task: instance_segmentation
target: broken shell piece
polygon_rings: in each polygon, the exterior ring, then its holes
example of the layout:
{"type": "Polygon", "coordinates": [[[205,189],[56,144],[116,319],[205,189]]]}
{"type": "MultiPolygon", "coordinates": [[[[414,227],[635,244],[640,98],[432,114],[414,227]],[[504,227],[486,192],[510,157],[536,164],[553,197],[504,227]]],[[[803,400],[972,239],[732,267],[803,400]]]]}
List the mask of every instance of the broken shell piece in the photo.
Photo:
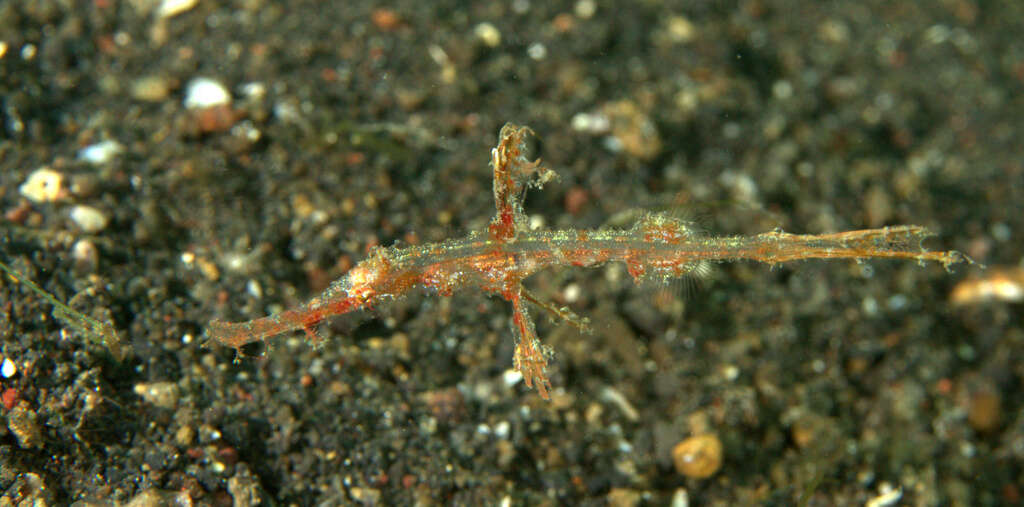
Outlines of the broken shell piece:
{"type": "Polygon", "coordinates": [[[68,194],[67,190],[64,185],[65,178],[63,174],[53,170],[48,167],[42,167],[31,173],[26,181],[19,188],[19,192],[25,197],[34,202],[51,202],[66,198],[68,194]]]}
{"type": "Polygon", "coordinates": [[[208,78],[200,77],[192,80],[187,84],[184,102],[185,108],[194,110],[229,105],[232,99],[228,89],[218,81],[208,78]]]}
{"type": "Polygon", "coordinates": [[[156,12],[158,18],[170,18],[192,9],[198,2],[198,0],[163,0],[156,12]]]}
{"type": "Polygon", "coordinates": [[[950,293],[950,301],[957,306],[982,303],[992,301],[1019,302],[1024,301],[1024,268],[1012,267],[1010,268],[995,268],[983,277],[964,280],[957,284],[950,293]]]}

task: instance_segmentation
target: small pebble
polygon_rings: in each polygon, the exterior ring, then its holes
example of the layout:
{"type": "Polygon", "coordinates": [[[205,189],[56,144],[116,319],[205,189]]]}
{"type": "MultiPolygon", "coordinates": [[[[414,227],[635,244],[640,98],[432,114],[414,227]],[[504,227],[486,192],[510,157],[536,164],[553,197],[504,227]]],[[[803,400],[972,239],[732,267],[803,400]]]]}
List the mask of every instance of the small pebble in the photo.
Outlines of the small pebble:
{"type": "Polygon", "coordinates": [[[672,453],[675,466],[679,473],[688,477],[702,479],[710,477],[721,468],[723,456],[723,448],[720,439],[712,434],[704,434],[691,437],[681,442],[675,446],[672,453]]]}
{"type": "Polygon", "coordinates": [[[667,32],[672,41],[678,43],[687,43],[692,41],[696,36],[697,30],[694,24],[688,18],[681,16],[673,16],[668,19],[667,26],[667,32]]]}
{"type": "Polygon", "coordinates": [[[199,0],[163,0],[156,12],[157,17],[162,18],[169,18],[188,11],[195,7],[199,0]]]}
{"type": "Polygon", "coordinates": [[[194,429],[191,425],[182,425],[175,433],[174,439],[176,444],[181,447],[188,447],[192,445],[195,439],[195,435],[196,433],[194,429]]]}
{"type": "Polygon", "coordinates": [[[192,500],[187,491],[164,491],[154,488],[150,488],[140,492],[126,502],[120,505],[127,507],[144,507],[192,505],[192,500]]]}
{"type": "MultiPolygon", "coordinates": [[[[0,394],[0,402],[5,410],[11,410],[19,400],[19,391],[15,388],[11,387],[3,390],[0,394]]],[[[0,428],[0,434],[3,434],[2,428],[0,428]]]]}
{"type": "Polygon", "coordinates": [[[123,151],[123,146],[118,142],[111,140],[107,140],[87,146],[79,151],[78,155],[78,159],[94,165],[101,165],[108,162],[123,151]]]}
{"type": "Polygon", "coordinates": [[[982,277],[970,278],[959,282],[952,290],[950,294],[950,301],[956,306],[979,304],[995,301],[1010,302],[1017,302],[1024,301],[1024,268],[1013,266],[1011,267],[994,267],[982,277]]]}
{"type": "Polygon", "coordinates": [[[101,231],[107,226],[109,219],[103,212],[93,207],[85,205],[77,205],[72,208],[70,215],[71,218],[79,228],[88,233],[95,233],[101,231]]]}
{"type": "Polygon", "coordinates": [[[149,76],[138,79],[132,84],[130,90],[130,94],[134,99],[149,102],[160,102],[166,99],[170,92],[170,84],[166,78],[159,76],[149,76]]]}
{"type": "Polygon", "coordinates": [[[673,494],[670,506],[673,507],[689,507],[689,500],[688,491],[684,488],[677,488],[673,494]]]}
{"type": "Polygon", "coordinates": [[[34,202],[52,202],[67,197],[67,190],[64,186],[64,175],[47,167],[43,167],[31,173],[26,181],[19,188],[19,192],[25,197],[34,202]]]}
{"type": "Polygon", "coordinates": [[[98,251],[95,245],[89,240],[84,239],[78,241],[72,246],[71,255],[75,269],[85,272],[92,272],[96,270],[98,266],[98,251]]]}
{"type": "Polygon", "coordinates": [[[502,377],[503,383],[508,387],[512,387],[521,382],[523,377],[521,373],[513,369],[508,369],[503,372],[502,377]]]}
{"type": "Polygon", "coordinates": [[[176,407],[179,396],[178,386],[172,382],[152,382],[150,383],[139,383],[134,386],[134,392],[145,401],[157,407],[172,409],[176,407]]]}
{"type": "Polygon", "coordinates": [[[970,393],[968,405],[968,422],[973,429],[980,432],[989,432],[999,428],[1001,417],[1001,397],[994,389],[982,388],[970,393]]]}
{"type": "Polygon", "coordinates": [[[24,449],[38,448],[42,446],[42,435],[36,419],[36,415],[29,407],[28,403],[21,401],[7,414],[7,423],[9,431],[14,435],[20,447],[24,449]]]}
{"type": "Polygon", "coordinates": [[[371,20],[376,27],[385,31],[390,31],[396,29],[401,23],[401,19],[395,10],[385,8],[376,8],[371,13],[371,20]]]}
{"type": "Polygon", "coordinates": [[[605,115],[610,121],[611,133],[616,145],[628,154],[643,160],[651,160],[663,151],[663,143],[655,122],[644,108],[635,102],[628,100],[621,100],[608,103],[601,107],[601,114],[605,115]]]}
{"type": "Polygon", "coordinates": [[[596,12],[597,4],[592,0],[579,0],[574,7],[574,13],[579,17],[583,19],[590,19],[596,12]]]}
{"type": "Polygon", "coordinates": [[[493,24],[486,22],[482,22],[475,26],[474,31],[475,36],[486,46],[490,48],[497,47],[501,41],[501,33],[493,24]]]}
{"type": "Polygon", "coordinates": [[[612,488],[606,497],[607,505],[614,507],[632,507],[640,504],[642,498],[641,493],[633,489],[625,488],[612,488]]]}
{"type": "Polygon", "coordinates": [[[226,87],[217,81],[209,78],[201,77],[192,80],[187,84],[185,98],[183,103],[186,109],[195,110],[227,105],[231,103],[231,97],[230,93],[226,87]]]}
{"type": "Polygon", "coordinates": [[[380,503],[381,495],[381,491],[375,488],[351,487],[349,492],[353,500],[363,505],[376,505],[380,503]]]}
{"type": "Polygon", "coordinates": [[[2,364],[0,367],[0,374],[5,378],[11,378],[17,374],[17,367],[15,363],[9,358],[4,358],[2,364]]]}

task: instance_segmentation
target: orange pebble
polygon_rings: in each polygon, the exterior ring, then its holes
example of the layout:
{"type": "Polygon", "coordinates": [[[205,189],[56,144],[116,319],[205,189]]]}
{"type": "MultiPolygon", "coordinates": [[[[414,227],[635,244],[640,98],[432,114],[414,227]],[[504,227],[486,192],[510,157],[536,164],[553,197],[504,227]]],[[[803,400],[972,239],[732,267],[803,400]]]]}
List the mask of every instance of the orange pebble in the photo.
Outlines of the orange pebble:
{"type": "Polygon", "coordinates": [[[723,447],[719,438],[713,434],[703,434],[687,438],[675,446],[672,453],[675,466],[678,472],[688,477],[702,479],[708,478],[720,469],[723,457],[723,447]]]}

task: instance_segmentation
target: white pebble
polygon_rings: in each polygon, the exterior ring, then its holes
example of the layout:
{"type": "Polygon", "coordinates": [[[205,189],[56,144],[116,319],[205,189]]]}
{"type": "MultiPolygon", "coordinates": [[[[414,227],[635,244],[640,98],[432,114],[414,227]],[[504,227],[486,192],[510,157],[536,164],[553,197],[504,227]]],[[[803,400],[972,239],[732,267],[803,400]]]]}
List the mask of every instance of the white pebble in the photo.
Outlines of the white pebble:
{"type": "Polygon", "coordinates": [[[123,151],[123,146],[117,142],[112,140],[107,140],[87,146],[79,151],[78,155],[78,159],[95,165],[101,165],[107,162],[123,151]]]}
{"type": "Polygon", "coordinates": [[[82,239],[77,241],[73,246],[71,252],[71,256],[77,268],[89,271],[94,271],[98,265],[98,250],[92,242],[86,239],[82,239]]]}
{"type": "Polygon", "coordinates": [[[198,2],[198,0],[163,0],[160,5],[157,11],[157,17],[162,18],[167,18],[172,17],[192,9],[198,2]]]}
{"type": "Polygon", "coordinates": [[[517,384],[521,381],[523,377],[521,373],[517,371],[512,369],[508,369],[503,373],[502,377],[503,381],[506,386],[511,387],[517,384]]]}
{"type": "Polygon", "coordinates": [[[31,173],[26,181],[19,188],[19,192],[28,199],[34,202],[51,202],[66,197],[67,193],[64,187],[64,175],[47,167],[43,167],[31,173]]]}
{"type": "Polygon", "coordinates": [[[582,294],[582,289],[580,285],[576,283],[571,283],[565,287],[562,292],[562,296],[567,303],[575,303],[579,301],[582,294]]]}
{"type": "Polygon", "coordinates": [[[501,33],[493,24],[486,22],[482,22],[475,26],[474,33],[481,42],[488,47],[493,48],[498,46],[501,41],[501,33]]]}
{"type": "Polygon", "coordinates": [[[527,51],[527,55],[532,59],[536,61],[544,60],[547,55],[547,50],[545,45],[539,42],[534,42],[528,46],[527,51]]]}
{"type": "Polygon", "coordinates": [[[242,95],[251,100],[261,100],[266,96],[267,90],[266,85],[261,82],[250,82],[242,85],[239,89],[242,95]]]}
{"type": "Polygon", "coordinates": [[[72,208],[70,215],[71,219],[85,232],[90,233],[98,232],[105,228],[108,222],[108,217],[101,211],[93,207],[85,205],[77,205],[72,208]]]}
{"type": "Polygon", "coordinates": [[[507,438],[510,432],[510,423],[504,420],[497,423],[494,428],[494,432],[495,436],[503,439],[507,438]]]}
{"type": "Polygon", "coordinates": [[[2,366],[0,366],[0,374],[5,378],[10,378],[17,374],[17,367],[15,363],[8,358],[5,358],[2,363],[2,366]]]}
{"type": "Polygon", "coordinates": [[[186,95],[184,101],[184,106],[188,109],[204,109],[217,106],[226,105],[231,103],[231,97],[227,88],[217,81],[209,78],[201,77],[193,79],[189,82],[186,88],[186,95]]]}
{"type": "Polygon", "coordinates": [[[611,121],[607,115],[600,113],[586,113],[582,112],[574,115],[571,121],[571,125],[574,130],[592,135],[603,135],[610,131],[611,125],[611,121]]]}

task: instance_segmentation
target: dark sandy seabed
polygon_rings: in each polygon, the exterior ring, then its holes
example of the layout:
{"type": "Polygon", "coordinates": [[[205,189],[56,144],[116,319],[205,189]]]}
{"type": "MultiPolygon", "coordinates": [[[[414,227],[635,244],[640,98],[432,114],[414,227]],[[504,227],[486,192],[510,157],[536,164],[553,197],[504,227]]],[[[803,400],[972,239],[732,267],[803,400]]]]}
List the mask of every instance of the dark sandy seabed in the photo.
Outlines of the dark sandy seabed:
{"type": "MultiPolygon", "coordinates": [[[[86,334],[58,317],[48,302],[9,275],[0,280],[3,375],[0,420],[0,504],[279,505],[393,504],[842,505],[1007,505],[1021,502],[1024,479],[1022,303],[981,297],[953,305],[950,295],[959,284],[1022,266],[1024,174],[1024,4],[1018,1],[860,2],[581,2],[556,5],[526,0],[478,3],[402,1],[388,6],[361,2],[175,1],[127,0],[0,2],[0,200],[3,262],[86,315],[113,323],[121,343],[86,334]],[[526,212],[547,227],[630,226],[638,209],[687,208],[712,233],[823,232],[911,223],[937,231],[928,248],[962,250],[989,268],[892,262],[807,261],[789,265],[723,264],[685,298],[674,287],[636,286],[620,265],[547,272],[526,282],[533,291],[592,319],[596,332],[588,337],[539,315],[538,334],[552,349],[553,400],[546,402],[510,375],[513,347],[507,302],[470,291],[446,298],[420,293],[322,327],[327,343],[314,349],[300,333],[282,336],[235,363],[232,349],[202,347],[209,319],[250,319],[303,302],[378,245],[434,242],[484,228],[493,211],[488,154],[506,120],[529,125],[539,134],[533,148],[562,179],[527,195],[526,212]],[[672,447],[696,435],[722,443],[723,461],[686,476],[673,465],[672,447]],[[188,110],[189,83],[208,77],[230,93],[231,104],[188,110]],[[51,187],[38,203],[20,192],[31,175],[48,166],[51,187]]],[[[1002,299],[1021,287],[1010,278],[1002,299]]]]}

